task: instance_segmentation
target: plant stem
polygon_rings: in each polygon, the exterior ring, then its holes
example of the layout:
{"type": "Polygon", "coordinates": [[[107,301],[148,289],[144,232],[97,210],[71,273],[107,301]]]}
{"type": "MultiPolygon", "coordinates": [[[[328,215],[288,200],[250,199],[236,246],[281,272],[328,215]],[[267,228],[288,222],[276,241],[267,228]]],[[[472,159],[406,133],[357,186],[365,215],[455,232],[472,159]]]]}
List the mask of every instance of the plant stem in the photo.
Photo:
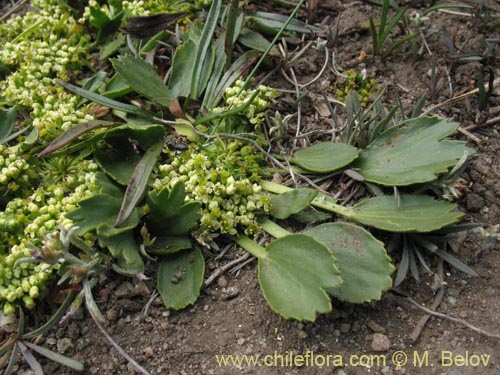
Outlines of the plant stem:
{"type": "Polygon", "coordinates": [[[272,236],[278,239],[290,234],[292,234],[291,233],[282,227],[271,220],[267,217],[263,217],[259,222],[260,225],[263,230],[272,236]]]}
{"type": "Polygon", "coordinates": [[[238,237],[233,237],[233,240],[240,246],[254,256],[260,259],[264,259],[268,257],[267,256],[266,249],[258,244],[254,241],[249,238],[249,237],[243,235],[238,237]]]}
{"type": "MultiPolygon", "coordinates": [[[[333,202],[331,198],[319,192],[318,195],[311,203],[311,205],[349,218],[353,216],[353,212],[350,208],[339,205],[333,202]]],[[[266,190],[271,193],[280,194],[294,190],[293,189],[279,184],[268,181],[263,180],[260,184],[264,190],[266,190]]]]}

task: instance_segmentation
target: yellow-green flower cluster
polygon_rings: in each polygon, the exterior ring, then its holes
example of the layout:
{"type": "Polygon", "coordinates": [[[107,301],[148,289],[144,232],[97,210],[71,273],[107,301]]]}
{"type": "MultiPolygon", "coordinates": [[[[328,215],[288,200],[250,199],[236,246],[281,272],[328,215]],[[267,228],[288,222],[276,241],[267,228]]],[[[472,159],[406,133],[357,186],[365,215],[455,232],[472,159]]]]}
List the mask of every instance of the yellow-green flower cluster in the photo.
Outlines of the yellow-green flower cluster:
{"type": "Polygon", "coordinates": [[[337,99],[343,102],[345,101],[346,97],[354,91],[356,91],[358,95],[361,102],[362,106],[366,106],[369,102],[373,94],[381,90],[378,88],[376,79],[366,79],[366,72],[357,72],[352,69],[345,72],[345,78],[339,82],[336,86],[335,95],[337,99]]]}
{"type": "MultiPolygon", "coordinates": [[[[265,115],[270,105],[271,100],[277,96],[276,90],[263,85],[258,86],[256,89],[244,89],[244,81],[240,79],[235,82],[234,85],[226,89],[224,95],[225,103],[226,101],[228,107],[235,108],[242,106],[248,103],[252,96],[257,92],[256,96],[248,107],[242,113],[248,120],[252,124],[256,126],[260,125],[264,120],[265,115]]],[[[221,110],[229,109],[226,107],[221,110]]]]}
{"type": "Polygon", "coordinates": [[[37,176],[32,167],[24,157],[17,152],[9,148],[5,145],[0,145],[0,202],[13,196],[19,196],[24,195],[25,191],[29,188],[30,184],[37,176]]]}
{"type": "Polygon", "coordinates": [[[157,176],[153,184],[153,189],[160,190],[166,186],[171,188],[179,181],[183,182],[186,190],[186,200],[202,203],[202,216],[200,222],[199,239],[202,243],[207,235],[215,232],[219,233],[236,234],[239,228],[249,235],[256,232],[260,229],[256,221],[257,214],[270,212],[270,196],[264,192],[258,182],[259,178],[257,173],[258,167],[253,150],[248,146],[243,146],[238,142],[233,142],[223,150],[218,147],[212,150],[197,151],[193,150],[176,155],[170,151],[166,151],[170,156],[170,162],[157,166],[157,176]]]}
{"type": "Polygon", "coordinates": [[[32,1],[39,10],[29,12],[23,16],[10,19],[0,26],[0,41],[2,45],[0,52],[0,59],[10,73],[0,84],[0,97],[7,105],[16,105],[29,111],[35,127],[39,129],[39,136],[43,139],[50,140],[75,123],[93,119],[89,109],[77,109],[78,98],[66,92],[56,83],[57,79],[68,80],[70,72],[77,70],[82,66],[84,56],[88,49],[89,36],[75,31],[76,22],[67,7],[59,1],[47,0],[32,1]]]}
{"type": "MultiPolygon", "coordinates": [[[[125,15],[123,18],[124,23],[129,17],[142,16],[147,16],[165,12],[177,12],[189,10],[193,8],[193,2],[166,1],[162,0],[141,0],[137,1],[117,0],[100,5],[97,0],[90,0],[85,8],[83,15],[79,20],[79,22],[83,23],[91,19],[91,8],[99,9],[111,18],[122,10],[125,15]]],[[[194,1],[194,6],[197,6],[198,1],[194,1]]],[[[201,0],[202,3],[207,0],[201,0]]]]}
{"type": "Polygon", "coordinates": [[[30,309],[35,306],[35,299],[39,297],[44,291],[47,281],[51,275],[54,267],[43,263],[36,264],[23,262],[17,265],[14,264],[18,259],[31,257],[30,249],[26,245],[22,244],[11,247],[9,255],[4,256],[0,254],[0,304],[3,308],[3,313],[7,315],[15,312],[15,306],[18,302],[22,301],[26,307],[30,309]]]}
{"type": "Polygon", "coordinates": [[[96,175],[97,165],[91,161],[80,161],[78,174],[66,176],[50,186],[42,185],[26,198],[15,198],[9,201],[4,210],[0,212],[0,231],[3,235],[0,239],[0,306],[3,305],[4,313],[12,312],[15,303],[22,300],[27,308],[34,307],[34,301],[38,296],[38,291],[42,289],[54,269],[45,265],[26,263],[14,264],[18,258],[31,257],[28,243],[38,246],[42,244],[44,237],[59,230],[60,227],[69,228],[74,224],[65,215],[77,208],[79,202],[95,193],[99,188],[96,181],[96,175]]]}
{"type": "Polygon", "coordinates": [[[60,226],[68,228],[72,225],[71,221],[65,217],[65,214],[75,209],[79,201],[90,196],[98,189],[95,172],[98,167],[93,161],[81,161],[79,165],[80,171],[75,175],[68,176],[58,183],[47,186],[42,186],[35,190],[31,195],[24,199],[18,198],[12,199],[6,206],[5,210],[0,213],[0,230],[7,234],[0,245],[9,246],[20,243],[24,239],[37,245],[45,235],[58,230],[60,226]]]}

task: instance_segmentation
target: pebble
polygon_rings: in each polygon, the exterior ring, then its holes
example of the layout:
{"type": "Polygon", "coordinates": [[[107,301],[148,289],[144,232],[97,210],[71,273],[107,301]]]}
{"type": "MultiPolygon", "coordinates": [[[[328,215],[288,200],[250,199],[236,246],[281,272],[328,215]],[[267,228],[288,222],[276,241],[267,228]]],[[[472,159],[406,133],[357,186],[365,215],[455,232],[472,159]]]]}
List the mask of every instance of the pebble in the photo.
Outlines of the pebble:
{"type": "Polygon", "coordinates": [[[246,338],[239,338],[237,341],[238,345],[240,345],[240,346],[244,344],[246,340],[244,339],[246,338]]]}
{"type": "Polygon", "coordinates": [[[74,347],[72,340],[69,338],[63,338],[57,340],[56,348],[59,353],[63,354],[69,349],[74,347]]]}
{"type": "Polygon", "coordinates": [[[153,357],[154,355],[154,351],[152,347],[150,346],[144,348],[144,353],[146,357],[153,357]]]}
{"type": "Polygon", "coordinates": [[[348,323],[341,323],[339,329],[342,334],[346,334],[349,333],[350,329],[351,329],[351,325],[348,323]]]}
{"type": "Polygon", "coordinates": [[[452,305],[456,305],[457,301],[457,299],[455,297],[451,296],[450,295],[447,299],[447,301],[450,305],[454,306],[452,305]]]}
{"type": "Polygon", "coordinates": [[[106,319],[110,321],[117,319],[118,315],[118,310],[113,308],[112,308],[106,311],[106,319]]]}
{"type": "Polygon", "coordinates": [[[220,277],[217,282],[218,286],[222,288],[224,288],[228,286],[228,282],[226,278],[224,277],[220,277]]]}
{"type": "Polygon", "coordinates": [[[138,282],[134,287],[134,292],[136,296],[148,297],[151,295],[151,291],[150,290],[144,282],[138,282]]]}
{"type": "Polygon", "coordinates": [[[386,329],[374,321],[372,320],[370,320],[367,324],[368,328],[370,328],[373,332],[383,334],[385,333],[386,329]]]}
{"type": "Polygon", "coordinates": [[[387,352],[390,348],[391,343],[389,339],[386,335],[378,333],[374,333],[372,337],[371,346],[372,350],[376,352],[387,352]]]}
{"type": "Polygon", "coordinates": [[[230,287],[224,288],[221,290],[223,299],[230,299],[236,297],[239,293],[239,289],[236,287],[232,286],[230,287]]]}
{"type": "Polygon", "coordinates": [[[301,330],[299,330],[297,334],[298,338],[301,339],[305,339],[309,336],[308,335],[305,331],[301,330]]]}
{"type": "Polygon", "coordinates": [[[130,298],[134,296],[135,294],[134,287],[130,282],[126,281],[126,282],[121,283],[115,291],[114,293],[116,297],[116,298],[120,299],[125,298],[130,298]]]}
{"type": "Polygon", "coordinates": [[[382,368],[380,372],[382,373],[380,374],[387,375],[393,375],[393,371],[391,367],[390,366],[386,366],[382,368]]]}

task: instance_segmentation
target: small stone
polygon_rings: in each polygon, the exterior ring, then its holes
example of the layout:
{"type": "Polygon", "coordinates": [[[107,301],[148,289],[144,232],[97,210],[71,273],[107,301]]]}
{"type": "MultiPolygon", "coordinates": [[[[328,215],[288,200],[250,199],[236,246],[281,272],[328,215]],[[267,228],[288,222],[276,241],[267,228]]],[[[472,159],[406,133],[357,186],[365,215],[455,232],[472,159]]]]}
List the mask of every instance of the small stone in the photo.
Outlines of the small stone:
{"type": "Polygon", "coordinates": [[[14,332],[17,328],[18,326],[17,319],[15,314],[12,314],[4,315],[2,311],[0,309],[0,331],[7,332],[5,333],[10,333],[14,332]]]}
{"type": "Polygon", "coordinates": [[[106,311],[106,319],[110,321],[117,319],[118,315],[118,311],[116,309],[112,308],[106,311]]]}
{"type": "Polygon", "coordinates": [[[146,357],[153,357],[154,355],[154,351],[152,347],[150,346],[144,348],[144,353],[146,357]]]}
{"type": "Polygon", "coordinates": [[[58,341],[54,338],[49,337],[49,339],[48,337],[45,341],[45,343],[48,345],[52,346],[56,344],[57,342],[58,341]]]}
{"type": "Polygon", "coordinates": [[[375,333],[372,337],[371,347],[373,351],[378,352],[387,352],[390,348],[391,343],[389,339],[386,335],[378,333],[375,333]]]}
{"type": "Polygon", "coordinates": [[[246,341],[245,338],[239,338],[237,341],[238,345],[240,345],[240,346],[244,345],[245,341],[246,341]]]}
{"type": "Polygon", "coordinates": [[[308,335],[305,331],[301,330],[299,330],[297,334],[298,338],[301,339],[305,339],[309,336],[308,335]]]}
{"type": "Polygon", "coordinates": [[[373,332],[383,334],[385,333],[386,329],[374,321],[372,320],[370,320],[367,324],[368,328],[370,328],[373,332]]]}
{"type": "Polygon", "coordinates": [[[122,282],[115,291],[114,293],[116,297],[116,298],[120,299],[125,298],[130,298],[134,296],[135,295],[134,290],[134,286],[129,282],[122,282]]]}
{"type": "Polygon", "coordinates": [[[393,371],[390,366],[386,366],[382,368],[380,372],[382,373],[380,374],[387,375],[393,375],[393,371]]]}
{"type": "Polygon", "coordinates": [[[339,329],[342,334],[346,334],[349,333],[350,329],[351,329],[351,325],[348,323],[341,323],[339,329]]]}
{"type": "Polygon", "coordinates": [[[148,297],[151,295],[151,291],[150,290],[144,282],[138,282],[134,287],[134,292],[136,296],[148,297]]]}
{"type": "Polygon", "coordinates": [[[74,346],[71,339],[69,338],[61,338],[63,339],[58,339],[56,345],[57,351],[62,354],[66,353],[65,352],[71,348],[75,347],[74,346]]]}
{"type": "Polygon", "coordinates": [[[224,288],[228,286],[228,282],[226,278],[224,277],[220,277],[217,282],[219,287],[224,288]]]}
{"type": "Polygon", "coordinates": [[[447,299],[448,303],[451,305],[456,305],[457,301],[457,299],[455,297],[451,296],[450,295],[447,299]]]}
{"type": "Polygon", "coordinates": [[[236,297],[239,293],[239,289],[233,286],[225,288],[224,288],[221,290],[223,299],[230,299],[236,297]]]}

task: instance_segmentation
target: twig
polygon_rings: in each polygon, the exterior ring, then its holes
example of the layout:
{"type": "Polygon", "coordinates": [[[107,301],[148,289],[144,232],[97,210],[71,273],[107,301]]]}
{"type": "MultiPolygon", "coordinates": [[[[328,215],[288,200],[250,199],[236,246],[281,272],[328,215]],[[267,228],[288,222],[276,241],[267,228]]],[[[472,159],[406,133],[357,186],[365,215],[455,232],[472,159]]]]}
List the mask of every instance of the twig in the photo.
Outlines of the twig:
{"type": "Polygon", "coordinates": [[[113,340],[113,339],[107,332],[104,328],[96,318],[93,313],[90,313],[91,316],[94,322],[97,326],[101,332],[112,346],[130,363],[141,373],[145,375],[152,375],[148,371],[138,364],[131,356],[127,354],[121,346],[113,340]]]}
{"type": "Polygon", "coordinates": [[[13,13],[18,10],[21,6],[25,4],[29,0],[21,0],[12,6],[12,8],[8,10],[5,14],[0,17],[0,22],[2,22],[6,19],[13,13]]]}
{"type": "MultiPolygon", "coordinates": [[[[453,97],[431,107],[424,111],[421,116],[424,116],[435,110],[451,103],[465,98],[478,93],[480,88],[476,88],[463,94],[453,97]]],[[[493,84],[493,88],[499,85],[500,83],[500,78],[498,78],[494,80],[493,84]]],[[[489,84],[485,84],[485,91],[489,91],[489,84]]]]}
{"type": "Polygon", "coordinates": [[[479,123],[463,128],[465,130],[470,131],[483,126],[487,126],[492,125],[498,122],[500,122],[500,116],[498,116],[493,118],[492,118],[483,123],[479,123]]]}
{"type": "Polygon", "coordinates": [[[158,292],[154,291],[148,301],[145,305],[142,311],[144,316],[148,316],[149,312],[149,309],[154,300],[159,294],[158,292]]]}
{"type": "Polygon", "coordinates": [[[473,141],[477,143],[477,144],[481,143],[481,141],[478,137],[474,135],[464,128],[460,127],[457,130],[461,133],[469,138],[473,141]]]}
{"type": "Polygon", "coordinates": [[[434,311],[423,306],[408,296],[401,295],[401,292],[395,291],[396,295],[402,300],[406,300],[412,304],[419,309],[423,311],[428,314],[460,324],[484,336],[500,340],[500,335],[488,332],[473,325],[464,320],[449,316],[445,314],[434,311]]]}
{"type": "MultiPolygon", "coordinates": [[[[410,336],[410,340],[414,343],[417,341],[431,316],[431,315],[427,314],[422,317],[417,324],[414,329],[410,336]]],[[[442,301],[444,293],[444,283],[442,283],[440,287],[430,308],[430,309],[434,311],[438,308],[442,301]]],[[[444,281],[443,259],[439,258],[438,269],[438,276],[444,281]]]]}
{"type": "Polygon", "coordinates": [[[213,281],[223,273],[235,266],[251,257],[251,253],[245,253],[244,255],[230,262],[229,262],[218,268],[205,280],[204,285],[206,287],[213,283],[213,281]]]}

